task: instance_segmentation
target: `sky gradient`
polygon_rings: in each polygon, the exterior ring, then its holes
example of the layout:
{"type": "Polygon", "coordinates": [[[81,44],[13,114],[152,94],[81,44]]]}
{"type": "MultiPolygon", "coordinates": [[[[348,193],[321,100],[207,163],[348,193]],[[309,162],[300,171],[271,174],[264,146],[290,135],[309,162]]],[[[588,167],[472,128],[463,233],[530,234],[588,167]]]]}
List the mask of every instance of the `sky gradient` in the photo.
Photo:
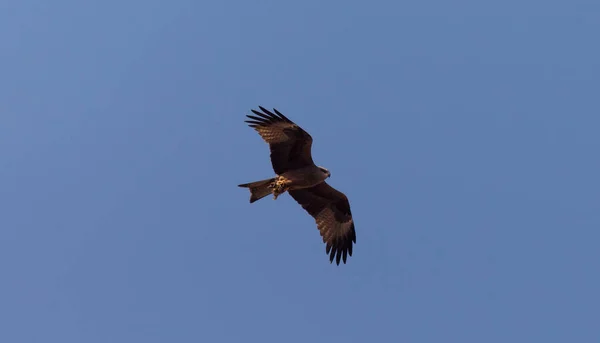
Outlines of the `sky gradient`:
{"type": "Polygon", "coordinates": [[[101,2],[22,0],[0,4],[0,272],[0,341],[25,343],[168,342],[474,342],[600,342],[600,249],[600,101],[600,3],[596,1],[398,1],[292,2],[270,1],[105,1],[101,2]],[[329,183],[349,196],[356,224],[357,243],[347,265],[330,264],[314,222],[288,195],[248,204],[249,193],[236,185],[273,176],[266,143],[242,121],[258,105],[279,110],[314,136],[313,158],[332,172],[329,183]]]}

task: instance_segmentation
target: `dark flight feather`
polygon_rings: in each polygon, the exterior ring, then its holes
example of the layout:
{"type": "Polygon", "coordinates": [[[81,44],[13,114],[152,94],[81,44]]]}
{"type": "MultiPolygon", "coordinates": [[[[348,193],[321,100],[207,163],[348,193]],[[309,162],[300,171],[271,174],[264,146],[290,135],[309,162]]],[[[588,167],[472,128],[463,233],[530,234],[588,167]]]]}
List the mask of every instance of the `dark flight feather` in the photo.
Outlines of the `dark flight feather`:
{"type": "Polygon", "coordinates": [[[299,126],[275,109],[273,113],[260,106],[259,107],[262,111],[251,110],[256,115],[246,115],[250,120],[245,121],[251,127],[257,131],[270,148],[272,166],[276,174],[281,175],[287,171],[297,169],[314,164],[312,158],[311,150],[312,144],[312,137],[299,126]]]}
{"type": "Polygon", "coordinates": [[[323,182],[315,186],[306,189],[292,190],[288,191],[291,196],[315,219],[317,226],[326,245],[326,253],[329,254],[331,263],[335,259],[338,266],[341,260],[346,263],[347,256],[352,256],[353,243],[356,243],[356,233],[348,199],[344,194],[338,191],[325,182],[323,182]]]}

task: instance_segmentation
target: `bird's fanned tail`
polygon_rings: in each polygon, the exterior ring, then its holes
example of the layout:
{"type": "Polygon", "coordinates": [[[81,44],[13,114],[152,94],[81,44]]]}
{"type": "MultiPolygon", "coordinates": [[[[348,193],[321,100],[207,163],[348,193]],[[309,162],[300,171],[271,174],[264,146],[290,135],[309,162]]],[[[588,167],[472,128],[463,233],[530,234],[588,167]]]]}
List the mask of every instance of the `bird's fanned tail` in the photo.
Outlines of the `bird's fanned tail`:
{"type": "Polygon", "coordinates": [[[238,187],[249,188],[251,195],[250,199],[250,203],[252,203],[263,198],[268,195],[272,194],[273,190],[270,186],[275,180],[275,178],[270,178],[272,179],[267,179],[259,181],[243,184],[238,185],[238,187]]]}

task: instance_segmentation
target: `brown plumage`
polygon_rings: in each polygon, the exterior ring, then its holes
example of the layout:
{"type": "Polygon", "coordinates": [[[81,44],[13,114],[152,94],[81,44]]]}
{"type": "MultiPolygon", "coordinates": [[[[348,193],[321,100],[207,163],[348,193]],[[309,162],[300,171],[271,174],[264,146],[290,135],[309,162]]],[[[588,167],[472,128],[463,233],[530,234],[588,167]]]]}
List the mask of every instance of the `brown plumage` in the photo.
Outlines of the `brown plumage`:
{"type": "Polygon", "coordinates": [[[309,134],[274,108],[275,114],[259,106],[264,113],[259,112],[255,110],[250,110],[257,116],[249,115],[246,116],[252,120],[246,120],[250,127],[254,128],[270,147],[272,165],[276,174],[280,175],[287,171],[296,169],[314,164],[312,159],[311,152],[312,138],[309,134]]]}
{"type": "Polygon", "coordinates": [[[275,199],[286,191],[314,218],[321,235],[331,262],[335,259],[338,266],[341,260],[345,264],[348,256],[352,256],[353,243],[356,243],[356,233],[348,199],[343,193],[335,189],[324,181],[332,174],[327,169],[315,165],[311,156],[312,137],[300,127],[275,109],[271,112],[259,106],[262,112],[251,110],[256,115],[246,115],[250,120],[246,121],[250,127],[254,128],[269,146],[272,166],[276,174],[275,178],[238,185],[250,189],[251,195],[250,202],[252,203],[272,193],[275,199]]]}
{"type": "Polygon", "coordinates": [[[288,192],[315,220],[323,240],[326,245],[326,253],[328,253],[331,261],[335,258],[338,266],[341,258],[345,264],[348,255],[352,256],[353,243],[356,243],[356,233],[348,199],[344,194],[338,191],[325,182],[319,184],[310,188],[297,190],[289,190],[288,192]]]}

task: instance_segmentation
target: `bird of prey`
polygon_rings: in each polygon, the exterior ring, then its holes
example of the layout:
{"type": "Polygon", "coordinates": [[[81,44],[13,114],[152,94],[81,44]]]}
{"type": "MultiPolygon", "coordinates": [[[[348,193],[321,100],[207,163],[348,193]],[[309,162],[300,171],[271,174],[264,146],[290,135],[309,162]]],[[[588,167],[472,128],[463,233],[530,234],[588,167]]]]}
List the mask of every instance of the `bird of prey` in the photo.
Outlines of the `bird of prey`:
{"type": "Polygon", "coordinates": [[[326,246],[326,253],[329,254],[330,264],[335,259],[338,266],[341,259],[345,265],[348,255],[352,256],[353,243],[356,243],[355,227],[347,197],[341,192],[335,189],[324,181],[332,175],[326,168],[314,164],[311,154],[312,138],[306,131],[275,109],[273,113],[260,106],[262,112],[251,110],[256,115],[246,115],[250,119],[245,121],[252,128],[258,132],[265,142],[269,144],[271,163],[276,176],[272,178],[239,185],[250,190],[250,204],[272,193],[275,199],[287,191],[315,220],[318,229],[326,246]]]}

